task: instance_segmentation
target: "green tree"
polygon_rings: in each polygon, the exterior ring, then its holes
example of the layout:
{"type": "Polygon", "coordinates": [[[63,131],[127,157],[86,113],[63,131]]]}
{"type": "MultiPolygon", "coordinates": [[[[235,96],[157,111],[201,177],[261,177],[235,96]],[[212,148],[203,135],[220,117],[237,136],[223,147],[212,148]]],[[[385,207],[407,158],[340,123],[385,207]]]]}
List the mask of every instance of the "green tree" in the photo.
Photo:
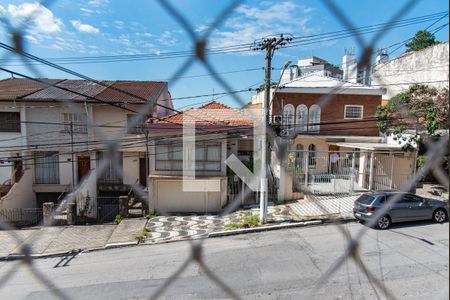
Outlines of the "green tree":
{"type": "Polygon", "coordinates": [[[435,134],[436,130],[449,128],[448,121],[449,99],[448,89],[439,90],[431,86],[417,84],[412,86],[406,91],[398,94],[394,97],[386,104],[378,107],[376,114],[380,131],[384,133],[394,134],[396,138],[406,140],[403,134],[407,129],[416,129],[416,135],[412,136],[408,142],[417,141],[421,133],[430,136],[435,134]]]}
{"type": "Polygon", "coordinates": [[[432,45],[439,43],[439,42],[435,40],[435,38],[434,34],[426,30],[421,30],[417,32],[416,33],[413,39],[409,42],[404,45],[407,47],[406,52],[420,50],[432,45]]]}

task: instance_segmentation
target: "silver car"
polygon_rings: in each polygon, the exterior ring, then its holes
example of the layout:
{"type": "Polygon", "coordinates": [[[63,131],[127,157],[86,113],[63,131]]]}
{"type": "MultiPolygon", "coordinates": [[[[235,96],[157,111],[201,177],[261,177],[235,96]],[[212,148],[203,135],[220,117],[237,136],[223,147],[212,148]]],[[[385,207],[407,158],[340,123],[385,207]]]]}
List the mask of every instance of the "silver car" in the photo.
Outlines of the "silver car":
{"type": "Polygon", "coordinates": [[[388,229],[392,223],[419,220],[432,220],[438,223],[444,223],[448,218],[448,202],[425,198],[419,196],[411,193],[395,192],[375,192],[362,194],[354,203],[353,213],[356,219],[364,222],[371,220],[373,215],[384,205],[388,205],[387,212],[376,221],[376,226],[381,229],[388,229]],[[397,196],[401,198],[393,204],[393,196],[397,196]]]}

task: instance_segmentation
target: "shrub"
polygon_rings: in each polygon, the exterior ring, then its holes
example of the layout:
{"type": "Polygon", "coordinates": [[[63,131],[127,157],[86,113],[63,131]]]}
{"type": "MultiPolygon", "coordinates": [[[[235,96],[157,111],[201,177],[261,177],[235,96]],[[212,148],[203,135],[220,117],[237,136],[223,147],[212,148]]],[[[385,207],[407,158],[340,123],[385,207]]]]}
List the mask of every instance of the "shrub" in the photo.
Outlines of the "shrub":
{"type": "Polygon", "coordinates": [[[118,225],[119,224],[120,224],[123,218],[122,217],[120,214],[118,214],[115,216],[114,223],[118,225]]]}
{"type": "Polygon", "coordinates": [[[245,214],[241,214],[240,216],[242,217],[239,221],[238,223],[234,222],[225,224],[224,227],[228,229],[252,228],[260,225],[260,220],[259,216],[255,215],[251,215],[249,216],[245,214]]]}
{"type": "Polygon", "coordinates": [[[150,231],[148,230],[150,229],[144,228],[140,233],[135,236],[135,239],[139,241],[137,242],[141,242],[145,240],[145,239],[148,235],[150,231]]]}

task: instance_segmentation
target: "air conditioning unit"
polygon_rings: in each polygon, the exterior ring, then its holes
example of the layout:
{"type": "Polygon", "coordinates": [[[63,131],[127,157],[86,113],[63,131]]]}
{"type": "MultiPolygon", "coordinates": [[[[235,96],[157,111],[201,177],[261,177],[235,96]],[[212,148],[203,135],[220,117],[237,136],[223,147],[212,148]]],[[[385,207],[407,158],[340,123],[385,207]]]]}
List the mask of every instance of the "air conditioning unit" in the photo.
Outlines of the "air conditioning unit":
{"type": "Polygon", "coordinates": [[[286,129],[281,129],[280,134],[280,136],[288,136],[289,135],[289,131],[286,129]]]}

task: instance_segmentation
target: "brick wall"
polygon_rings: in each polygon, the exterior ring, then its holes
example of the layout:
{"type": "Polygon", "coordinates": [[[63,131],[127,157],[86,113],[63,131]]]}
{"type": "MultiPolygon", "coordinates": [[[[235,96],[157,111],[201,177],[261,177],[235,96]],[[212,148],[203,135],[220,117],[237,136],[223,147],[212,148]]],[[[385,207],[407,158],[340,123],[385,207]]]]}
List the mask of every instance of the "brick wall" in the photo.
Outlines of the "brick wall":
{"type": "MultiPolygon", "coordinates": [[[[375,95],[352,95],[338,94],[333,96],[326,106],[321,105],[321,122],[319,135],[342,135],[365,136],[379,136],[379,131],[374,116],[376,111],[376,107],[381,104],[381,96],[375,95]],[[345,105],[363,105],[363,120],[344,119],[344,111],[345,105]]],[[[291,93],[277,93],[276,97],[273,102],[273,115],[282,115],[282,109],[281,105],[292,104],[296,109],[299,104],[305,104],[309,109],[311,105],[320,103],[322,97],[327,95],[321,94],[291,93]]]]}

